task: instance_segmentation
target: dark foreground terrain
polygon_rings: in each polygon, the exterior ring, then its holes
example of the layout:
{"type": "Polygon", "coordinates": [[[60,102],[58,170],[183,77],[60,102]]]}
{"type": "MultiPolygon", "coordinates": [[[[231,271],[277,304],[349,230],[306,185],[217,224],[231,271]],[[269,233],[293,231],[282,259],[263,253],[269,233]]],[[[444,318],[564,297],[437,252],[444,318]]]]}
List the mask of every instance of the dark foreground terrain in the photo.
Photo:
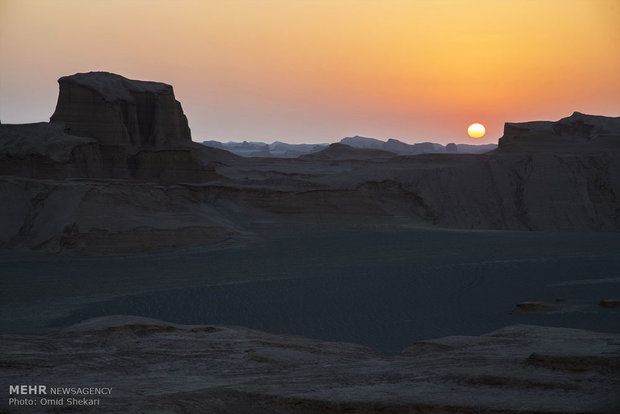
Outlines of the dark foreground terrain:
{"type": "MultiPolygon", "coordinates": [[[[559,233],[419,231],[413,232],[346,232],[282,239],[242,246],[184,250],[157,254],[78,257],[25,253],[2,255],[3,275],[16,275],[2,292],[1,389],[15,383],[42,383],[51,386],[114,387],[113,395],[100,397],[101,408],[85,408],[82,412],[197,412],[264,413],[378,412],[613,413],[620,404],[620,307],[611,299],[620,297],[620,237],[614,233],[559,233]]],[[[29,409],[11,407],[10,412],[25,412],[29,409]]],[[[61,408],[45,407],[50,412],[63,412],[61,408]]]]}
{"type": "Polygon", "coordinates": [[[517,323],[580,328],[620,333],[620,308],[599,307],[600,300],[620,298],[620,235],[613,233],[550,233],[458,231],[370,232],[357,231],[292,237],[234,247],[200,248],[149,254],[80,257],[34,253],[6,253],[0,256],[4,288],[0,293],[0,327],[3,332],[38,332],[75,323],[87,318],[116,314],[139,315],[178,323],[239,325],[261,330],[358,343],[389,353],[398,353],[414,341],[458,334],[477,335],[517,323]],[[520,309],[514,306],[524,302],[539,302],[546,306],[520,309]]]}
{"type": "Polygon", "coordinates": [[[400,355],[388,357],[363,346],[264,333],[236,327],[186,326],[142,318],[121,316],[96,319],[42,336],[4,335],[0,340],[3,349],[1,387],[6,390],[9,384],[43,384],[49,387],[112,387],[111,394],[90,398],[99,406],[75,410],[64,406],[40,406],[45,402],[37,396],[33,408],[9,408],[9,412],[50,412],[249,413],[414,413],[615,413],[620,405],[620,335],[568,329],[517,325],[476,337],[449,337],[412,344],[400,355]]]}

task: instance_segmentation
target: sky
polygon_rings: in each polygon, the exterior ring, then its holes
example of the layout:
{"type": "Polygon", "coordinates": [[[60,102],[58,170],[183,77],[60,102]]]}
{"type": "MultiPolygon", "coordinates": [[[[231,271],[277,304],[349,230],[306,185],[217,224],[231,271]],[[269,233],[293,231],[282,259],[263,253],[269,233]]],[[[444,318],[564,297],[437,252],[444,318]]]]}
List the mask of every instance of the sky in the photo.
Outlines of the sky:
{"type": "Polygon", "coordinates": [[[574,111],[620,117],[620,0],[488,0],[468,1],[446,0],[212,0],[194,1],[170,0],[0,0],[0,119],[4,124],[48,121],[55,108],[59,77],[80,72],[106,70],[133,79],[159,81],[171,84],[189,120],[193,140],[250,141],[305,143],[332,142],[355,135],[384,139],[395,138],[409,143],[428,142],[496,143],[506,122],[561,119],[574,111]],[[467,136],[467,127],[475,121],[487,126],[486,136],[475,140],[467,136]]]}

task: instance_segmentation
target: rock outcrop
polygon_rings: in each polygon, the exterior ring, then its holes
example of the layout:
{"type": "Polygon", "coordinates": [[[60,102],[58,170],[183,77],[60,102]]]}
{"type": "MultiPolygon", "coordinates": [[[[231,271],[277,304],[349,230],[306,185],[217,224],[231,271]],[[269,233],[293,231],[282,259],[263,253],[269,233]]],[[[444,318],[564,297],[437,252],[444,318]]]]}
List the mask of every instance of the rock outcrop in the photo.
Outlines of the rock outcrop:
{"type": "MultiPolygon", "coordinates": [[[[89,320],[69,328],[44,335],[0,335],[0,346],[10,358],[1,361],[3,370],[0,386],[6,390],[9,384],[44,384],[67,387],[114,387],[111,395],[100,396],[100,409],[106,412],[154,412],[287,413],[387,412],[392,413],[428,412],[433,413],[613,413],[620,405],[620,335],[572,329],[515,325],[478,337],[450,337],[414,343],[399,356],[386,356],[359,345],[321,341],[301,337],[271,334],[239,327],[178,325],[140,317],[112,316],[89,320]]],[[[60,407],[37,407],[35,411],[20,406],[19,412],[56,412],[60,407]]]]}
{"type": "Polygon", "coordinates": [[[103,145],[124,146],[130,153],[144,148],[159,149],[182,146],[191,143],[191,133],[180,103],[175,98],[172,86],[162,83],[131,80],[116,74],[105,72],[90,72],[66,76],[59,79],[60,90],[56,109],[50,120],[53,123],[63,123],[69,134],[94,138],[103,145]]]}
{"type": "Polygon", "coordinates": [[[0,125],[0,159],[25,159],[29,157],[39,157],[48,159],[51,162],[61,163],[70,161],[72,152],[77,146],[90,144],[98,142],[95,139],[72,135],[65,133],[63,125],[56,124],[43,123],[23,124],[8,124],[0,125]]]}
{"type": "Polygon", "coordinates": [[[106,145],[100,143],[95,139],[68,134],[63,123],[36,123],[20,125],[0,124],[0,175],[47,179],[93,178],[104,179],[134,179],[152,181],[163,183],[204,181],[216,177],[213,168],[208,165],[209,161],[217,157],[217,150],[205,148],[199,145],[174,148],[144,148],[131,154],[124,146],[106,145]]]}
{"type": "Polygon", "coordinates": [[[149,180],[164,183],[205,181],[216,176],[210,163],[220,159],[235,158],[232,154],[202,146],[192,142],[187,120],[179,102],[175,99],[172,86],[162,83],[130,80],[118,75],[106,72],[90,72],[59,78],[60,90],[57,106],[50,123],[41,123],[21,125],[0,125],[0,174],[22,176],[41,179],[90,178],[149,180]]]}
{"type": "Polygon", "coordinates": [[[505,152],[584,152],[591,153],[611,150],[620,151],[620,117],[611,117],[587,115],[575,111],[572,115],[555,122],[547,121],[538,121],[518,123],[506,123],[504,127],[504,135],[499,141],[498,152],[505,152]]]}
{"type": "MultiPolygon", "coordinates": [[[[240,230],[202,201],[206,194],[184,185],[164,186],[160,184],[134,180],[37,180],[14,177],[0,177],[0,247],[29,247],[50,252],[71,252],[81,254],[146,252],[222,241],[239,234],[240,230]]],[[[182,173],[175,169],[168,173],[178,175],[182,173]]]]}
{"type": "Polygon", "coordinates": [[[59,179],[71,176],[81,176],[102,175],[102,155],[98,144],[95,139],[70,135],[65,132],[63,125],[44,123],[38,123],[17,125],[5,124],[0,126],[0,175],[11,175],[38,178],[59,179]]]}

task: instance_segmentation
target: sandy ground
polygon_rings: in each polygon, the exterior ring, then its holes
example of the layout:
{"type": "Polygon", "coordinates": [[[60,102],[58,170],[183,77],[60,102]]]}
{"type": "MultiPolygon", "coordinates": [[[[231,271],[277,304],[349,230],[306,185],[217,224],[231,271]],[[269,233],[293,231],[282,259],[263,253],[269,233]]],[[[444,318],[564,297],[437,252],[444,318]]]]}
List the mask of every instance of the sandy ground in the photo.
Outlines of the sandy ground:
{"type": "Polygon", "coordinates": [[[91,317],[119,314],[140,315],[178,323],[239,325],[271,332],[297,334],[315,338],[363,344],[388,353],[397,353],[414,341],[450,335],[477,335],[515,323],[578,328],[606,332],[620,332],[620,309],[598,307],[599,300],[620,298],[620,234],[598,233],[545,233],[466,231],[404,231],[400,232],[344,232],[283,238],[243,245],[188,249],[154,254],[81,257],[32,253],[1,253],[0,258],[0,332],[40,332],[69,325],[91,317]],[[544,312],[513,312],[516,303],[533,301],[548,304],[544,312]]]}

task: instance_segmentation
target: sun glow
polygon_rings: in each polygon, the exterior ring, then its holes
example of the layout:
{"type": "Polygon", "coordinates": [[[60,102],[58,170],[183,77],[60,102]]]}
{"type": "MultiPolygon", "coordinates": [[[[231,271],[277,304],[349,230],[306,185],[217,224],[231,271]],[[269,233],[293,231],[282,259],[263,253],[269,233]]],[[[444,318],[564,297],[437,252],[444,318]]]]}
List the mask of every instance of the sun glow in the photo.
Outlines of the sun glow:
{"type": "Polygon", "coordinates": [[[484,126],[482,124],[478,123],[473,123],[475,124],[471,124],[468,128],[468,133],[470,137],[475,138],[479,138],[483,136],[484,136],[486,130],[484,126]]]}
{"type": "Polygon", "coordinates": [[[400,139],[410,143],[431,140],[446,144],[463,135],[463,126],[483,119],[487,133],[478,140],[489,143],[502,135],[504,122],[537,119],[559,119],[574,111],[612,116],[620,113],[620,31],[617,24],[620,8],[619,0],[557,0],[513,2],[492,0],[392,1],[341,0],[337,1],[279,0],[250,1],[150,0],[117,0],[95,1],[63,0],[0,0],[0,113],[3,123],[37,122],[48,119],[56,103],[59,77],[94,70],[110,71],[131,78],[170,83],[188,118],[194,140],[223,139],[317,143],[354,134],[400,139]]]}

